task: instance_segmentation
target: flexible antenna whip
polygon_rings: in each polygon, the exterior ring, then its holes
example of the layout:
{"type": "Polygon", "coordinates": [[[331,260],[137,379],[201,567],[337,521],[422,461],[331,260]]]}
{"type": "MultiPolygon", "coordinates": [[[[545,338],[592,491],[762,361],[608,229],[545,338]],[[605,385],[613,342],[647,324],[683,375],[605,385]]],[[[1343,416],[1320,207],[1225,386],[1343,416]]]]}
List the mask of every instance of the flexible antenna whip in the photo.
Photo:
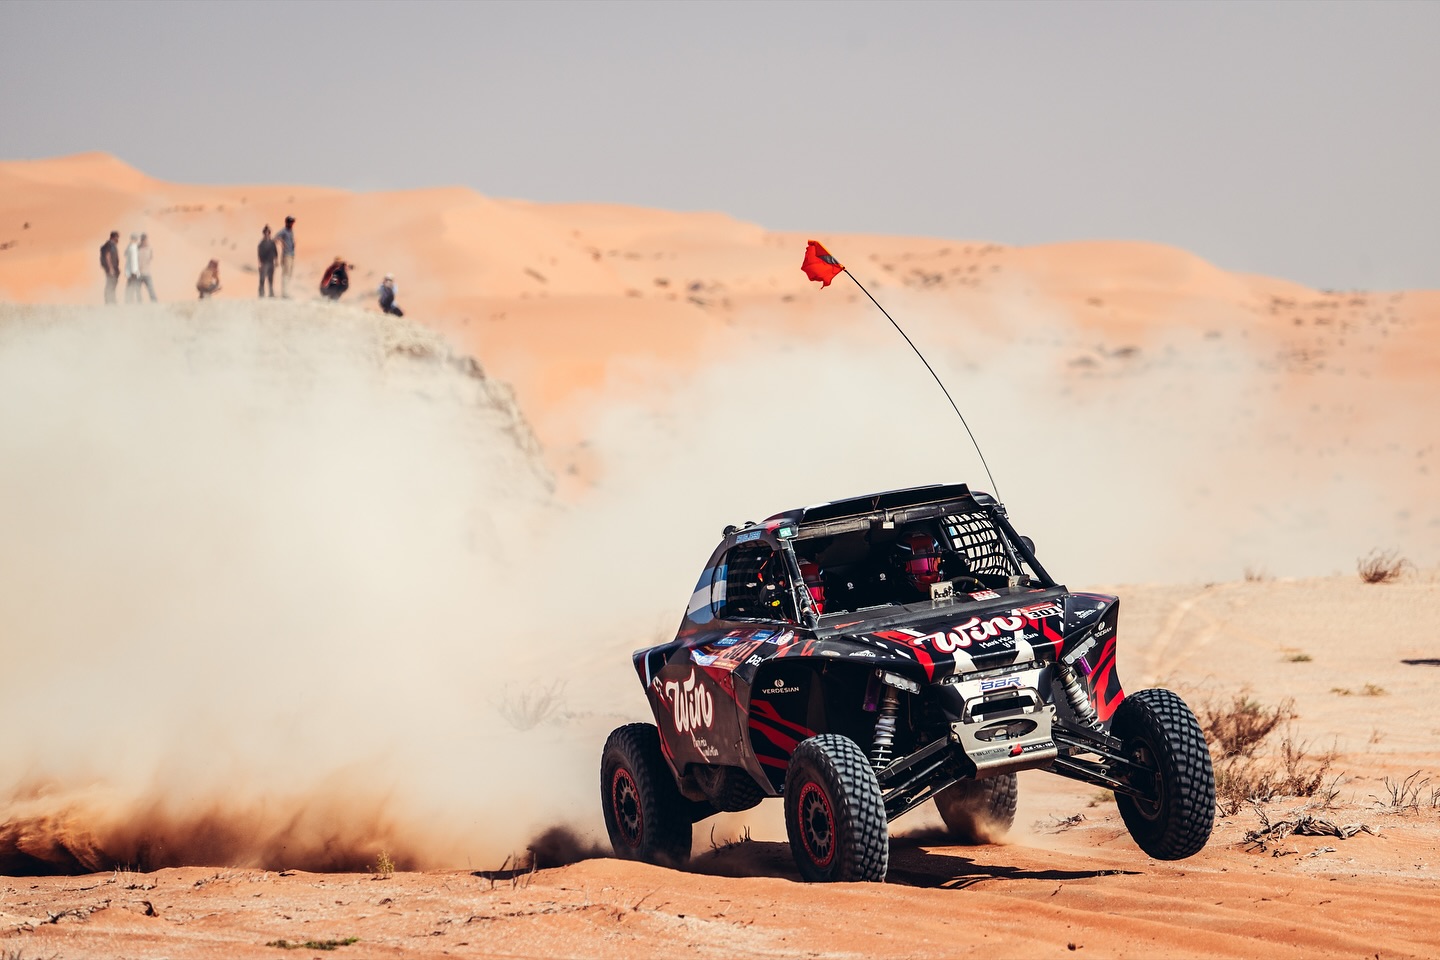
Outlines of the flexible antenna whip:
{"type": "Polygon", "coordinates": [[[975,437],[963,415],[938,375],[911,339],[887,311],[854,276],[850,270],[842,270],[885,316],[915,353],[937,384],[964,427],[975,449],[994,491],[997,502],[1003,502],[998,487],[975,437]]]}

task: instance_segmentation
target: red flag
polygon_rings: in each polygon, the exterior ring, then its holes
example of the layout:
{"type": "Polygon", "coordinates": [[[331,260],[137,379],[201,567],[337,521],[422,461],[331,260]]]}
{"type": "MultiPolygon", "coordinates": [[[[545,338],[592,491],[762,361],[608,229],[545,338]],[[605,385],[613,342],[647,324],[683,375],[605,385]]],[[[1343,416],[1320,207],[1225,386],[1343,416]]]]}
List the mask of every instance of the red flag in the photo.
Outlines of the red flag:
{"type": "Polygon", "coordinates": [[[822,287],[828,286],[835,277],[846,269],[819,243],[813,240],[808,242],[802,265],[802,270],[810,280],[822,282],[822,287]]]}

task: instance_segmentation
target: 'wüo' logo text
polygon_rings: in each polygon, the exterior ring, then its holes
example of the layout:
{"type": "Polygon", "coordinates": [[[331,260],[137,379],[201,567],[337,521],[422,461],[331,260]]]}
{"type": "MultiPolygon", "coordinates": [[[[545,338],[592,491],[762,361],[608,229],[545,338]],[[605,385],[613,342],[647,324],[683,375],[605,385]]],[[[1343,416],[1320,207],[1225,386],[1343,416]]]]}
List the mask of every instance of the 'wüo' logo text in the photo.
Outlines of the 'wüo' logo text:
{"type": "Polygon", "coordinates": [[[1024,624],[1024,617],[1000,615],[981,622],[980,618],[973,618],[949,631],[941,631],[911,640],[916,647],[930,643],[936,651],[943,653],[950,653],[956,650],[970,647],[973,643],[1020,629],[1024,624]]]}
{"type": "Polygon", "coordinates": [[[681,733],[703,728],[707,729],[712,725],[714,714],[714,703],[712,695],[704,686],[698,684],[694,669],[683,683],[676,681],[666,681],[664,685],[664,696],[672,702],[675,727],[681,733]]]}

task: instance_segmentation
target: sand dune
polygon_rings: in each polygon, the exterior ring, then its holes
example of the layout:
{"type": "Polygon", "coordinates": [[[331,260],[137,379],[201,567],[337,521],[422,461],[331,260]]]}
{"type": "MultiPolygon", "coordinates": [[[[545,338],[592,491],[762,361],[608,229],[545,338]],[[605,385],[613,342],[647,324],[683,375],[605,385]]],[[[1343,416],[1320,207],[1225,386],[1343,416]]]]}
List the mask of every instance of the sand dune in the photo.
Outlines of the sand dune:
{"type": "Polygon", "coordinates": [[[796,884],[773,803],[720,822],[714,842],[753,838],[701,856],[692,875],[603,860],[516,873],[504,858],[557,821],[592,843],[600,834],[593,767],[606,731],[645,712],[626,654],[670,629],[721,526],[807,502],[946,478],[990,485],[934,386],[870,303],[844,277],[822,292],[797,269],[804,240],[721,215],[493,199],[459,188],[364,194],[312,187],[171,185],[97,154],[0,165],[0,489],[4,718],[13,734],[0,781],[0,846],[12,871],[150,869],[0,882],[0,936],[29,955],[272,956],[266,942],[361,938],[363,955],[988,955],[1421,956],[1433,953],[1440,830],[1431,625],[1440,613],[1440,291],[1315,291],[1278,279],[1228,273],[1180,249],[1116,240],[1016,248],[974,240],[855,236],[822,238],[921,344],[971,420],[1014,517],[1060,578],[1122,595],[1120,677],[1128,689],[1164,683],[1198,705],[1242,694],[1270,707],[1293,700],[1292,742],[1334,752],[1330,797],[1282,798],[1228,812],[1207,850],[1178,865],[1145,860],[1095,792],[1043,774],[1025,775],[1018,827],[1005,843],[960,849],[933,840],[933,812],[900,821],[891,884],[820,889],[796,884]],[[96,250],[110,229],[151,234],[162,306],[103,308],[96,250]],[[298,303],[254,303],[251,267],[260,226],[298,217],[298,303]],[[1263,813],[1273,821],[1308,811],[1375,832],[1247,844],[1263,813]],[[1373,548],[1395,549],[1411,562],[1397,584],[1362,585],[1354,562],[1373,548]],[[319,273],[336,253],[358,265],[345,303],[317,302],[319,273]],[[386,271],[398,275],[406,322],[381,318],[367,293],[386,271]],[[197,304],[192,283],[207,259],[221,259],[224,292],[197,304]],[[275,873],[278,868],[360,871],[385,853],[418,873],[275,873]],[[1411,801],[1395,804],[1392,790],[1413,773],[1411,801]]]}

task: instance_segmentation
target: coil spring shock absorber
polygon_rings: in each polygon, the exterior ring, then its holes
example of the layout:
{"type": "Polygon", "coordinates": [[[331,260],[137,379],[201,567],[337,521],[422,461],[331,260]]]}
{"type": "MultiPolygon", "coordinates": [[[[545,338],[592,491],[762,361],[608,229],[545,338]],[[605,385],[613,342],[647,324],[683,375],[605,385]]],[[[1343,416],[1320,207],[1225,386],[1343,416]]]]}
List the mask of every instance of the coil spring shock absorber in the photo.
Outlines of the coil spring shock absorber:
{"type": "Polygon", "coordinates": [[[870,759],[873,767],[879,769],[887,765],[892,758],[894,740],[898,719],[899,705],[899,696],[896,688],[887,684],[882,684],[877,709],[878,714],[874,734],[870,759]]]}
{"type": "Polygon", "coordinates": [[[1094,729],[1103,729],[1095,709],[1085,692],[1072,665],[1057,660],[1057,670],[1067,699],[1073,711],[1081,722],[1094,729]]]}

